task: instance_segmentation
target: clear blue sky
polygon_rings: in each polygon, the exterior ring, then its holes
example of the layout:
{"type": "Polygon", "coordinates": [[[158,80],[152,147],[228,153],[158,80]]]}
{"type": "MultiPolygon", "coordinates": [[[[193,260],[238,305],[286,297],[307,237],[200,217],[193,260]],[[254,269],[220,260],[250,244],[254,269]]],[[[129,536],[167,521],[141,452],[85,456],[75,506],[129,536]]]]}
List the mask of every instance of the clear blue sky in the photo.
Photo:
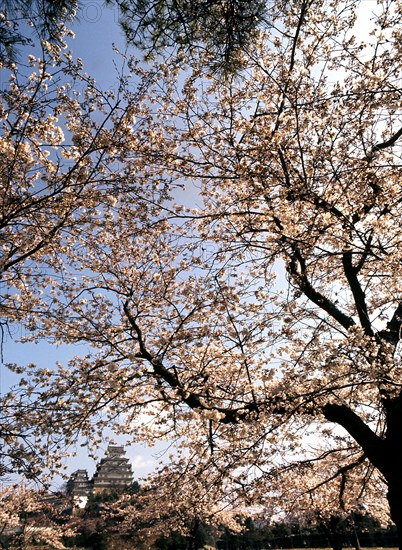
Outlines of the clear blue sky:
{"type": "Polygon", "coordinates": [[[83,59],[85,69],[101,86],[108,87],[112,87],[116,82],[116,74],[113,62],[115,55],[112,49],[113,43],[120,49],[124,51],[125,47],[125,38],[118,24],[119,16],[119,11],[117,7],[105,7],[103,0],[84,0],[81,4],[81,8],[78,13],[78,17],[72,28],[75,34],[75,39],[68,41],[75,55],[83,59]]]}

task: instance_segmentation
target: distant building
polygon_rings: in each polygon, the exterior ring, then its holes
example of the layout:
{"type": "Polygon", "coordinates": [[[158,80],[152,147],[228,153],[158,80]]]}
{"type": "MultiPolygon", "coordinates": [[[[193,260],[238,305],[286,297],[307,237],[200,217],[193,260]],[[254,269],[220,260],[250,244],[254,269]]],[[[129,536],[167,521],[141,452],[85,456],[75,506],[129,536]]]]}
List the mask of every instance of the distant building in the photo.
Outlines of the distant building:
{"type": "Polygon", "coordinates": [[[109,491],[112,489],[120,490],[129,487],[132,483],[132,471],[129,459],[125,456],[125,452],[123,446],[113,446],[109,445],[105,456],[97,466],[97,469],[93,478],[93,491],[96,492],[109,491]]]}
{"type": "Polygon", "coordinates": [[[89,480],[87,471],[84,469],[79,469],[72,473],[67,483],[67,492],[75,497],[79,497],[88,496],[92,489],[92,484],[91,480],[89,480]]]}
{"type": "Polygon", "coordinates": [[[132,469],[128,459],[125,455],[124,447],[109,445],[104,458],[97,465],[96,471],[92,479],[88,479],[88,474],[86,470],[80,469],[74,472],[67,483],[67,490],[70,495],[74,497],[88,497],[90,493],[108,492],[116,490],[122,490],[131,486],[133,481],[132,469]]]}

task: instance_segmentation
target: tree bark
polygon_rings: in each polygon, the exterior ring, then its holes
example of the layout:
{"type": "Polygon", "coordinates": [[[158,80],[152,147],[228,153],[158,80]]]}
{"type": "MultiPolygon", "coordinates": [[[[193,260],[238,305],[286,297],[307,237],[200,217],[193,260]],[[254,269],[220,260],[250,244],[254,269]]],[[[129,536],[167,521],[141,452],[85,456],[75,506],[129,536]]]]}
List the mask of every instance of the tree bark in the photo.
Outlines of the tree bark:
{"type": "Polygon", "coordinates": [[[354,521],[353,519],[352,521],[353,533],[353,537],[355,550],[361,550],[361,547],[359,538],[354,521]]]}
{"type": "Polygon", "coordinates": [[[399,549],[402,550],[402,392],[398,397],[384,399],[383,404],[386,417],[387,430],[384,438],[379,437],[362,421],[360,417],[345,405],[329,404],[323,407],[323,411],[325,418],[344,427],[353,438],[362,448],[369,461],[383,474],[388,486],[387,497],[390,509],[391,518],[397,528],[399,549]]]}
{"type": "Polygon", "coordinates": [[[361,418],[348,407],[344,405],[328,404],[323,407],[323,412],[326,419],[342,426],[362,448],[365,454],[372,464],[382,472],[386,467],[387,460],[386,451],[386,444],[384,440],[373,432],[370,427],[365,424],[361,418]]]}
{"type": "Polygon", "coordinates": [[[387,497],[390,509],[390,515],[392,520],[395,524],[397,528],[398,542],[398,546],[400,550],[402,549],[402,483],[388,482],[388,488],[387,497]]]}
{"type": "Polygon", "coordinates": [[[327,538],[331,548],[334,550],[342,550],[343,546],[343,539],[342,534],[338,532],[338,527],[341,519],[336,516],[331,516],[327,521],[321,520],[320,522],[321,526],[327,538]]]}

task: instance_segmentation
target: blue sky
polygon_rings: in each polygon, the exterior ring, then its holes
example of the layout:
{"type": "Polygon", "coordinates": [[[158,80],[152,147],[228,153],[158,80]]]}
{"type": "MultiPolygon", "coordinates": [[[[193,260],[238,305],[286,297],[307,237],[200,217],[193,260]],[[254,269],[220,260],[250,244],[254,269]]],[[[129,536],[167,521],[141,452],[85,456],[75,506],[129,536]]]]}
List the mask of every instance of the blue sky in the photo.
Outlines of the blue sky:
{"type": "MultiPolygon", "coordinates": [[[[103,0],[84,0],[77,20],[72,27],[76,37],[68,39],[68,46],[73,52],[73,57],[80,57],[83,61],[85,71],[96,80],[99,86],[104,89],[113,88],[117,81],[117,75],[113,59],[119,66],[119,60],[113,50],[113,43],[123,52],[125,48],[125,38],[118,24],[119,14],[117,7],[105,7],[103,0]]],[[[11,373],[4,367],[4,363],[16,363],[23,366],[29,363],[34,363],[40,366],[50,367],[58,361],[64,364],[73,356],[85,353],[87,348],[83,346],[53,346],[44,342],[24,344],[18,343],[18,338],[22,336],[20,326],[10,326],[10,334],[4,333],[2,365],[0,372],[0,391],[4,392],[14,383],[18,380],[18,376],[11,373]]],[[[159,461],[158,454],[163,449],[162,445],[149,449],[142,445],[137,445],[126,448],[127,455],[131,459],[136,480],[153,470],[159,461]]],[[[87,468],[90,476],[94,473],[96,464],[93,459],[88,458],[86,449],[77,446],[77,457],[71,457],[66,463],[68,474],[79,468],[87,468]]],[[[102,457],[107,443],[99,450],[99,457],[102,457]]],[[[21,59],[32,51],[21,52],[21,59]]],[[[62,482],[60,477],[55,482],[56,486],[62,482]]],[[[119,438],[120,443],[124,442],[119,438]]]]}
{"type": "Polygon", "coordinates": [[[76,56],[83,59],[85,69],[100,85],[111,88],[116,81],[116,75],[113,63],[114,53],[112,47],[113,43],[120,49],[124,50],[125,46],[125,39],[121,30],[118,25],[119,15],[119,11],[117,7],[105,7],[103,0],[92,0],[82,2],[82,7],[78,14],[78,19],[72,27],[76,37],[68,43],[76,56]]]}

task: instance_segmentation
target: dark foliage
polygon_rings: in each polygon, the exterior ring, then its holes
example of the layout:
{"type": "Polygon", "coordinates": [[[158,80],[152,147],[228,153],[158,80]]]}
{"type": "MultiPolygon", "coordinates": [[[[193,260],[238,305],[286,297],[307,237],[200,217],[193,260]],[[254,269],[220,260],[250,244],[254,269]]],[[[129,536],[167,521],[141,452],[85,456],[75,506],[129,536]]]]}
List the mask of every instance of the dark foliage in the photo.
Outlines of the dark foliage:
{"type": "MultiPolygon", "coordinates": [[[[185,51],[190,54],[202,48],[210,54],[210,65],[214,70],[233,73],[242,67],[242,55],[254,39],[258,28],[268,24],[267,10],[268,0],[106,0],[106,4],[118,7],[120,15],[120,22],[128,42],[143,50],[149,55],[168,48],[177,51],[185,51]]],[[[15,61],[19,48],[31,44],[34,38],[45,39],[54,42],[59,42],[62,24],[72,18],[84,3],[73,0],[0,0],[0,11],[4,16],[0,21],[0,61],[4,63],[15,61]]]]}
{"type": "Polygon", "coordinates": [[[0,0],[0,12],[2,16],[0,20],[0,61],[4,64],[15,61],[19,47],[28,45],[33,43],[34,38],[45,39],[54,42],[59,42],[62,24],[73,16],[77,7],[77,0],[0,0]]]}
{"type": "Polygon", "coordinates": [[[107,4],[117,4],[120,10],[121,24],[129,43],[133,44],[150,54],[168,48],[193,52],[200,48],[206,49],[211,56],[210,66],[214,69],[226,72],[239,70],[242,64],[242,54],[252,42],[258,28],[268,24],[266,0],[107,0],[107,4]]]}

